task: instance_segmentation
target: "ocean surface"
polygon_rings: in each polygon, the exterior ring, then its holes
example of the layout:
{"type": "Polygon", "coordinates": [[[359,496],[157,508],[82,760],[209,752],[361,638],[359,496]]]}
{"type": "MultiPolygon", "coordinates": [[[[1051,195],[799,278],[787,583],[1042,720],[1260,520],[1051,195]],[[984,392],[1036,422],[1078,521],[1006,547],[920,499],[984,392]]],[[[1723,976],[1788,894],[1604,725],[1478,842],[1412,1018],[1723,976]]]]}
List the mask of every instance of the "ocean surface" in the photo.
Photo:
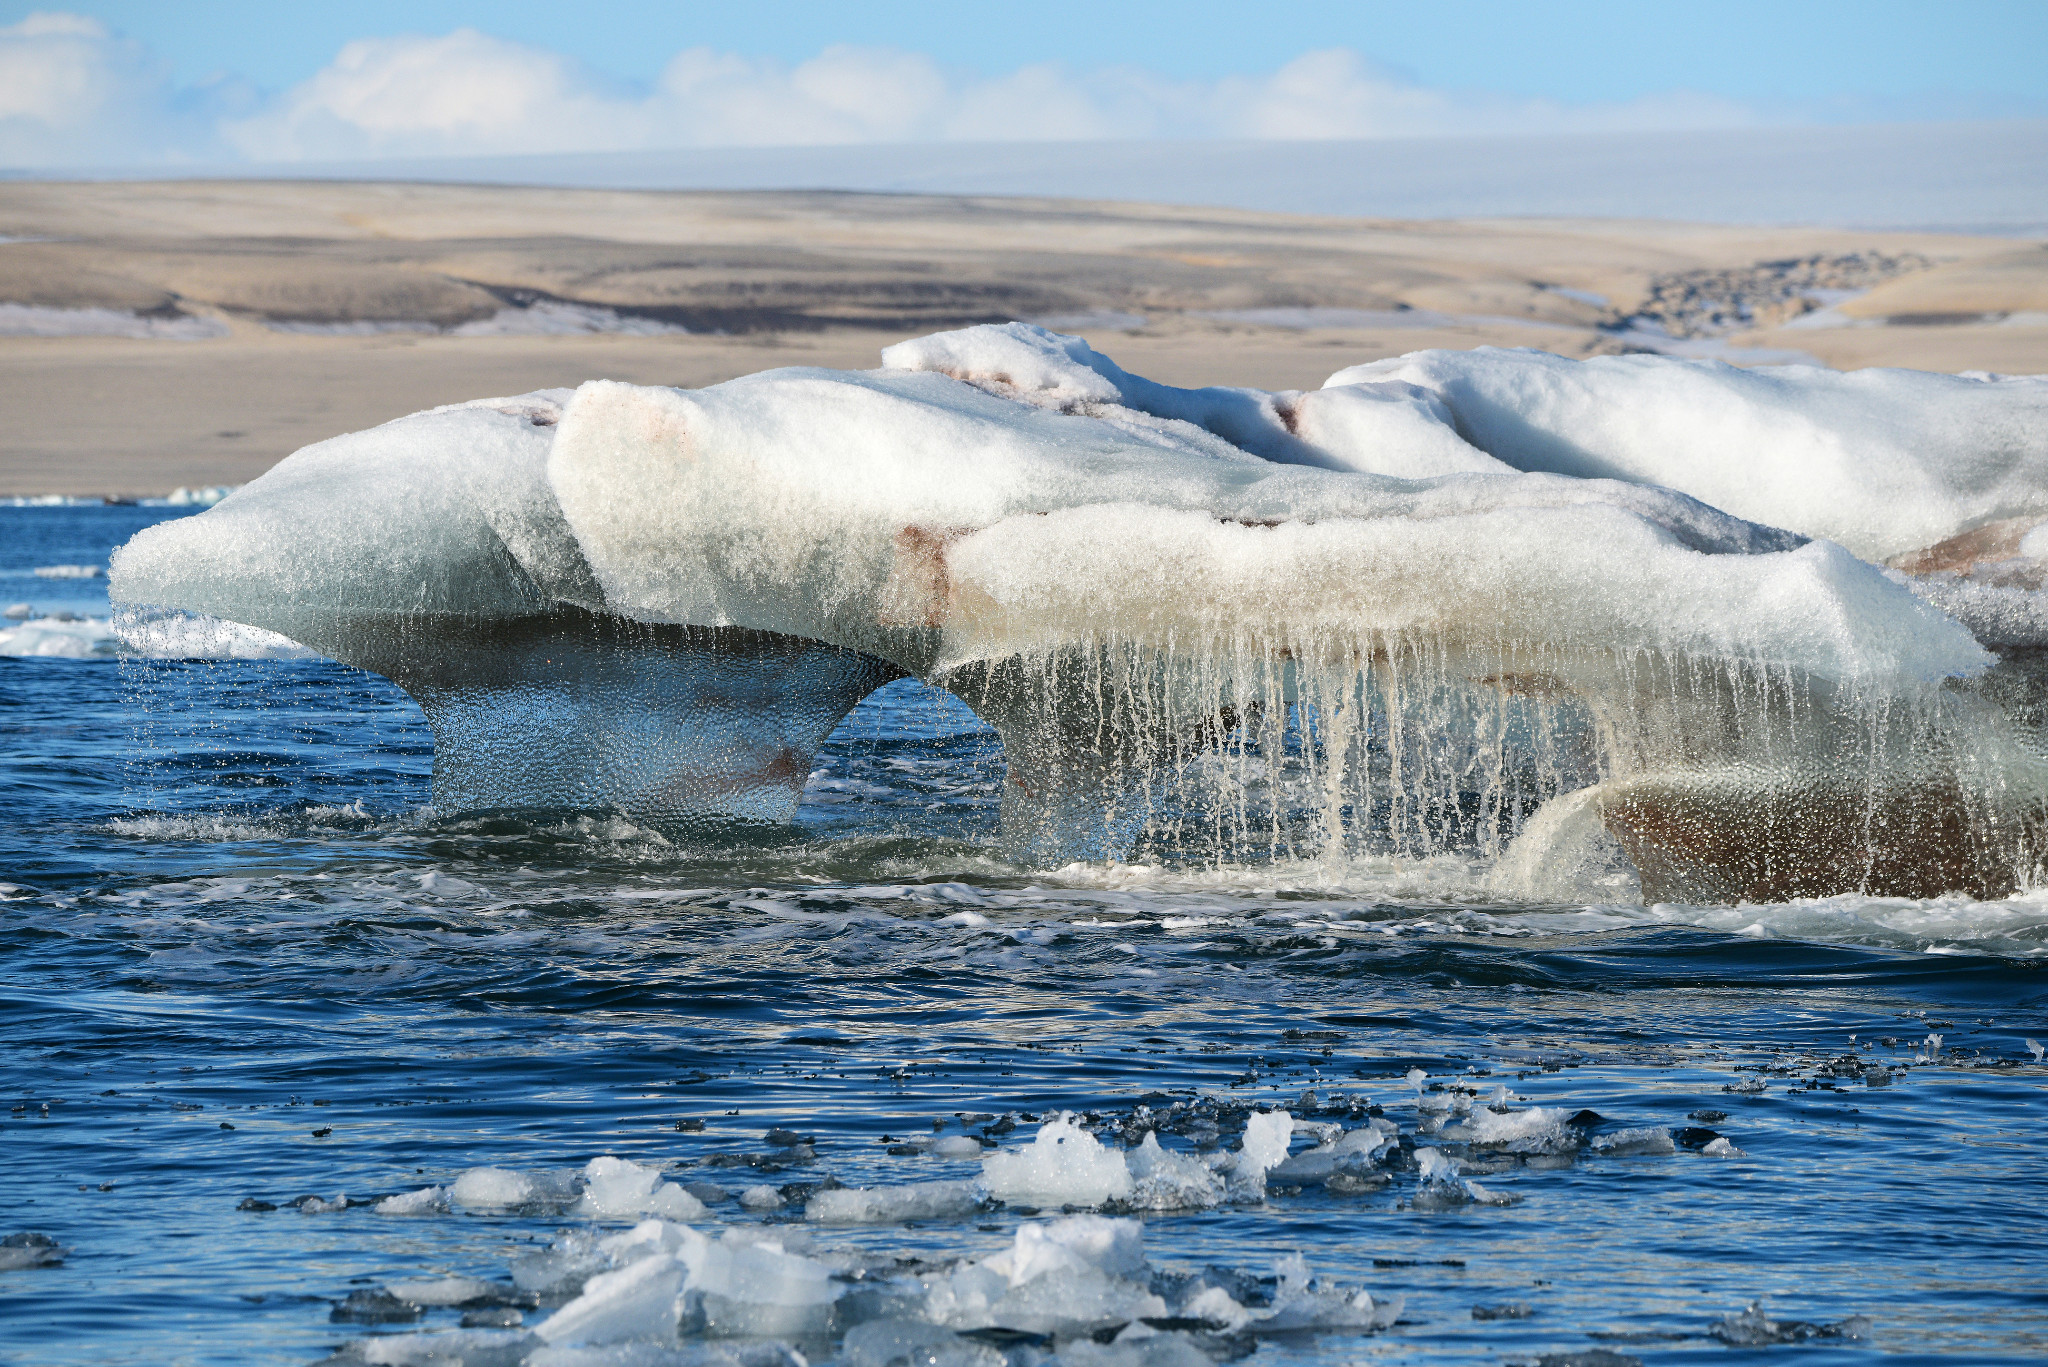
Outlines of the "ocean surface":
{"type": "MultiPolygon", "coordinates": [[[[431,737],[415,705],[383,679],[325,662],[0,658],[0,1235],[45,1235],[0,1246],[0,1363],[512,1362],[538,1340],[458,1325],[543,1321],[550,1301],[512,1278],[541,1249],[633,1225],[552,1202],[376,1204],[486,1166],[545,1175],[611,1155],[658,1167],[708,1200],[697,1227],[772,1235],[868,1288],[993,1255],[1059,1212],[1003,1202],[912,1221],[823,1226],[802,1217],[814,1190],[977,1178],[974,1135],[997,1154],[1030,1144],[1041,1122],[1071,1111],[1113,1149],[1151,1129],[1170,1152],[1228,1151],[1259,1109],[1292,1114],[1295,1152],[1376,1116],[1399,1131],[1374,1180],[1324,1186],[1272,1177],[1263,1196],[1141,1216],[1153,1284],[1204,1277],[1255,1308],[1308,1276],[1401,1308],[1389,1328],[1197,1334],[1173,1318],[1161,1328],[1212,1355],[1276,1363],[2040,1362],[2048,1351],[2048,1069],[2029,1041],[2048,1042],[2048,895],[1988,903],[1854,898],[1746,908],[1502,906],[1456,861],[1169,871],[1137,866],[1011,867],[993,852],[1001,747],[962,705],[907,681],[871,696],[822,751],[795,829],[777,836],[691,848],[602,816],[481,820],[436,816],[430,805],[431,737]],[[1573,1117],[1541,1153],[1459,1141],[1540,1105],[1573,1117]],[[454,1273],[503,1293],[417,1309],[378,1290],[454,1273]],[[1429,1149],[1464,1162],[1461,1177],[1430,1180],[1429,1149]]],[[[95,565],[164,507],[0,508],[0,600],[104,618],[104,578],[34,570],[95,565]]],[[[1043,1362],[1047,1345],[1026,1334],[972,1340],[980,1361],[1043,1362]]],[[[851,1360],[831,1330],[789,1340],[810,1364],[851,1360]]],[[[1094,1361],[1148,1363],[1128,1335],[1094,1361]]],[[[615,1354],[560,1362],[731,1361],[615,1354]]]]}

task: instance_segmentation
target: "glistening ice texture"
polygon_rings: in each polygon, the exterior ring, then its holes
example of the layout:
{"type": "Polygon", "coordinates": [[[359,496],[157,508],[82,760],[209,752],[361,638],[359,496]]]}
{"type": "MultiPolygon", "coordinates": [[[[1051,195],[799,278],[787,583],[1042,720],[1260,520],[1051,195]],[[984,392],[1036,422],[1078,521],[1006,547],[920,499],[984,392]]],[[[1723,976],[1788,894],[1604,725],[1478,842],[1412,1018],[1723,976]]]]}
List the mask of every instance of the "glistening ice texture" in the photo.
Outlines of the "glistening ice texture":
{"type": "Polygon", "coordinates": [[[663,829],[787,817],[817,745],[861,695],[906,672],[951,688],[1003,734],[1005,843],[1027,862],[1150,850],[1211,860],[1374,849],[1498,858],[1503,891],[1544,897],[1632,871],[1646,896],[1785,896],[1855,887],[1992,892],[2030,878],[2044,785],[2036,731],[1999,693],[2033,688],[1902,575],[1857,558],[1931,544],[1989,518],[2047,506],[2042,382],[1728,366],[1643,356],[1581,363],[1525,352],[1427,353],[1341,372],[1312,393],[1176,389],[1130,375],[1077,339],[1011,323],[892,346],[876,372],[781,369],[693,392],[607,383],[441,409],[306,449],[202,516],[141,533],[113,563],[117,600],[246,622],[390,676],[422,701],[437,730],[436,802],[450,808],[616,807],[663,829]]]}

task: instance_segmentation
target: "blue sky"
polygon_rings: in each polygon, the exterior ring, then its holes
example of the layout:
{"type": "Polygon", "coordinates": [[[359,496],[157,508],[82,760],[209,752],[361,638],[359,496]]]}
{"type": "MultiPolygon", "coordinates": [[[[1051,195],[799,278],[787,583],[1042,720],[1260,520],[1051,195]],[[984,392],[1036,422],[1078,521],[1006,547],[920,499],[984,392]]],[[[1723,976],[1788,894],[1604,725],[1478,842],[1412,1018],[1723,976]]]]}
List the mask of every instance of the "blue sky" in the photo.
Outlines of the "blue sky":
{"type": "Polygon", "coordinates": [[[262,0],[124,0],[68,6],[8,2],[0,4],[0,23],[13,23],[35,10],[72,8],[145,43],[188,82],[225,70],[276,90],[311,76],[350,38],[471,28],[563,52],[618,78],[649,81],[676,50],[697,46],[796,62],[834,43],[897,46],[988,74],[1047,60],[1089,66],[1129,63],[1178,77],[1204,78],[1277,67],[1308,49],[1351,47],[1430,86],[1480,89],[1578,102],[1619,100],[1684,87],[1750,101],[1933,97],[2038,100],[2048,97],[2048,3],[2038,0],[1860,1],[1796,0],[1677,3],[1667,0],[1406,0],[1402,3],[1076,3],[1072,0],[978,6],[867,0],[860,4],[751,0],[747,3],[563,3],[559,0],[361,0],[325,6],[262,0]]]}
{"type": "Polygon", "coordinates": [[[539,3],[535,0],[364,0],[325,6],[244,0],[84,0],[67,7],[0,1],[0,166],[305,159],[702,146],[1159,137],[1352,138],[1752,126],[1786,123],[2048,116],[2048,0],[1669,2],[1665,0],[1413,0],[1400,4],[1273,0],[1257,5],[1044,1],[996,6],[874,0],[863,3],[539,3]]]}

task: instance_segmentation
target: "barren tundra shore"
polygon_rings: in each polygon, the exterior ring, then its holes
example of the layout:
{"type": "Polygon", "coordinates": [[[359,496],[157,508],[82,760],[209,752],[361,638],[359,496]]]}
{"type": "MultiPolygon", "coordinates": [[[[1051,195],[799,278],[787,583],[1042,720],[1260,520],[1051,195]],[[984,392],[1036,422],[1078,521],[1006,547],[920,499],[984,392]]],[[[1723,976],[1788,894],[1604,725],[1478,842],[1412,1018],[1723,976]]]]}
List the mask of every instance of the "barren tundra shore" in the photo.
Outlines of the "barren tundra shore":
{"type": "Polygon", "coordinates": [[[1363,220],[1071,200],[801,192],[629,192],[410,184],[267,182],[15,183],[0,189],[0,495],[158,495],[175,486],[244,482],[303,444],[434,405],[602,378],[696,387],[779,365],[870,367],[882,346],[947,325],[1026,318],[1091,338],[1136,371],[1173,384],[1313,388],[1343,366],[1430,347],[1528,346],[1572,356],[1647,348],[1732,361],[2048,373],[2048,245],[1988,236],[1583,220],[1363,220]]]}

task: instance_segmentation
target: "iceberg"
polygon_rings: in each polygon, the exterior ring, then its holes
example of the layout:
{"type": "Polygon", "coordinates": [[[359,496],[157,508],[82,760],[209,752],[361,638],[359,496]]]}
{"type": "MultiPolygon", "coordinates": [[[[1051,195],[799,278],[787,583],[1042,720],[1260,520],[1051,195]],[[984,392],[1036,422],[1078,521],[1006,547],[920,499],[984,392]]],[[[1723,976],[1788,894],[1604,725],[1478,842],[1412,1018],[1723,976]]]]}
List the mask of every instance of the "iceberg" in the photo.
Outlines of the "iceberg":
{"type": "Polygon", "coordinates": [[[1575,362],[1532,352],[1427,352],[1341,371],[1315,392],[1174,388],[1127,373],[1079,339],[1011,323],[965,329],[891,346],[872,372],[779,369],[692,391],[603,382],[440,408],[306,448],[200,515],[145,529],[113,557],[109,592],[130,612],[227,620],[389,677],[418,700],[434,728],[437,809],[610,809],[671,835],[791,819],[818,746],[868,691],[907,675],[950,689],[1004,740],[1003,838],[1014,858],[1045,864],[1151,848],[1214,859],[1467,848],[1494,860],[1504,892],[1557,897],[1588,869],[1628,865],[1647,899],[1721,900],[1862,891],[1997,893],[2027,879],[2048,815],[2048,751],[1998,689],[2031,689],[1961,608],[1920,573],[1874,564],[1998,518],[2048,517],[2048,381],[1772,368],[1634,356],[1575,362]]]}

